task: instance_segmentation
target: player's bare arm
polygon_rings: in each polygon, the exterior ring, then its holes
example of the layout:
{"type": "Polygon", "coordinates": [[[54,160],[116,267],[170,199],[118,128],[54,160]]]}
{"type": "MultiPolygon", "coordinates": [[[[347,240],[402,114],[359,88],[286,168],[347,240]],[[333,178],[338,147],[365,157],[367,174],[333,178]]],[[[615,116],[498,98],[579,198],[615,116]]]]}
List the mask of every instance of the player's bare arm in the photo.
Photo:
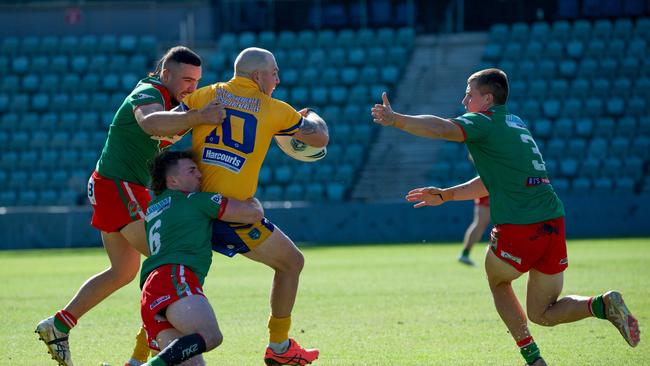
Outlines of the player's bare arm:
{"type": "Polygon", "coordinates": [[[489,194],[480,177],[476,177],[466,182],[446,189],[435,187],[424,187],[411,190],[405,197],[408,202],[415,202],[414,207],[418,208],[426,206],[437,206],[449,201],[455,201],[470,200],[486,196],[489,194]]]}
{"type": "Polygon", "coordinates": [[[432,115],[420,115],[414,116],[402,114],[393,111],[385,91],[382,95],[383,104],[376,104],[371,110],[374,122],[383,126],[392,126],[403,130],[414,135],[436,139],[460,142],[464,141],[464,136],[462,130],[454,123],[446,119],[432,115]]]}
{"type": "Polygon", "coordinates": [[[323,147],[327,145],[329,141],[329,134],[327,125],[322,118],[312,111],[308,109],[304,109],[300,111],[304,118],[302,126],[294,136],[298,140],[308,145],[316,147],[323,147]]]}
{"type": "Polygon", "coordinates": [[[224,221],[243,223],[258,223],[264,216],[264,211],[260,201],[255,198],[250,198],[246,200],[229,199],[227,201],[226,207],[220,219],[224,221]]]}
{"type": "Polygon", "coordinates": [[[215,100],[202,108],[194,110],[180,112],[174,111],[165,111],[162,105],[158,104],[153,104],[141,106],[135,109],[134,113],[136,119],[143,130],[147,133],[154,136],[171,136],[181,131],[198,125],[205,124],[217,125],[222,123],[225,117],[225,106],[215,100]]]}

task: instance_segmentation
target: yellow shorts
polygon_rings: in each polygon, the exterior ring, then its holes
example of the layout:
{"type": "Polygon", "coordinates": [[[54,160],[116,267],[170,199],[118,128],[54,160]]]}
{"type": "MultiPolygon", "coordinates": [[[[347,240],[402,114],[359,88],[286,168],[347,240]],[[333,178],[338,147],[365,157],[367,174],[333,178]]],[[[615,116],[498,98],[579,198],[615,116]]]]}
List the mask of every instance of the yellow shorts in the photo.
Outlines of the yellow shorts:
{"type": "Polygon", "coordinates": [[[267,239],[271,235],[274,230],[274,225],[268,219],[264,218],[259,222],[254,224],[249,224],[231,223],[218,220],[213,220],[211,241],[213,250],[229,257],[232,257],[238,253],[245,253],[253,250],[267,239]]]}

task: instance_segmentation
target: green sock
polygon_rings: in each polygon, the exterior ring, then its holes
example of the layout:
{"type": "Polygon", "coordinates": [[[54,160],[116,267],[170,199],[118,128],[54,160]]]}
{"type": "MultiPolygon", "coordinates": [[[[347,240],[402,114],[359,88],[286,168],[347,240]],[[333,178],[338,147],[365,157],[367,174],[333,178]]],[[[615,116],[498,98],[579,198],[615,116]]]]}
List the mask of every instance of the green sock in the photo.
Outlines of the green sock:
{"type": "Polygon", "coordinates": [[[461,255],[465,257],[469,257],[470,250],[468,249],[463,249],[461,255]]]}
{"type": "Polygon", "coordinates": [[[592,313],[595,316],[600,319],[606,319],[605,308],[603,299],[603,295],[599,295],[592,298],[590,302],[590,309],[592,313]]]}
{"type": "Polygon", "coordinates": [[[155,356],[149,360],[148,363],[149,365],[154,366],[167,366],[167,365],[164,360],[163,360],[157,356],[155,356]]]}
{"type": "Polygon", "coordinates": [[[527,364],[533,364],[537,359],[541,357],[540,355],[540,351],[538,347],[534,341],[526,346],[520,348],[520,351],[524,359],[526,360],[527,364]]]}

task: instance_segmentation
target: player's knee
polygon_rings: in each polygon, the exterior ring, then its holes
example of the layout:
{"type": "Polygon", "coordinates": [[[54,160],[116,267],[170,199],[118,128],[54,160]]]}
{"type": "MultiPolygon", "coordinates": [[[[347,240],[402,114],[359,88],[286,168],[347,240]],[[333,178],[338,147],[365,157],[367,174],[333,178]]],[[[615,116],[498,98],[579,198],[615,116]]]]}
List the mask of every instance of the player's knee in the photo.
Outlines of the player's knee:
{"type": "Polygon", "coordinates": [[[206,344],[206,351],[209,351],[217,347],[222,344],[223,340],[223,336],[220,331],[217,329],[212,331],[202,332],[201,334],[206,344]]]}
{"type": "Polygon", "coordinates": [[[538,325],[545,326],[554,326],[555,324],[548,319],[545,315],[544,313],[540,313],[536,312],[528,311],[527,314],[529,320],[534,323],[538,325]]]}

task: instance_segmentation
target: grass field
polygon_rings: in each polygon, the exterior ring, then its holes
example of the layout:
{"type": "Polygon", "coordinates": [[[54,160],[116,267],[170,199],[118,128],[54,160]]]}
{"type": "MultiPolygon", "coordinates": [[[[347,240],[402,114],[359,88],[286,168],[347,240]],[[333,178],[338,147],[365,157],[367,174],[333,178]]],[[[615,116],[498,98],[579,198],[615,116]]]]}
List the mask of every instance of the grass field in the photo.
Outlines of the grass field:
{"type": "MultiPolygon", "coordinates": [[[[385,246],[313,247],[304,249],[306,264],[293,317],[293,334],[303,345],[320,347],[321,355],[317,365],[523,365],[523,360],[493,307],[482,267],[470,268],[455,262],[458,245],[405,245],[385,246]]],[[[107,265],[107,258],[101,249],[0,252],[0,277],[6,280],[0,298],[0,307],[6,315],[0,324],[0,337],[3,341],[0,365],[54,365],[33,330],[37,322],[62,307],[85,279],[107,265]]],[[[230,259],[216,254],[211,272],[206,280],[205,291],[217,314],[225,339],[221,347],[205,355],[209,365],[260,365],[267,336],[268,294],[272,271],[243,257],[230,259]]],[[[565,293],[589,295],[616,288],[622,292],[628,305],[638,318],[643,332],[650,323],[650,239],[570,241],[569,246],[570,266],[565,276],[565,293]]],[[[577,323],[550,328],[531,325],[531,330],[549,365],[650,365],[650,339],[643,333],[641,344],[632,350],[608,322],[592,318],[577,323]]],[[[130,354],[134,336],[139,326],[139,291],[136,281],[118,292],[81,319],[71,334],[73,360],[77,366],[97,365],[102,361],[121,366],[130,354]]],[[[477,248],[472,255],[476,259],[482,258],[482,249],[477,248]]],[[[515,283],[521,295],[525,280],[515,283]]]]}

